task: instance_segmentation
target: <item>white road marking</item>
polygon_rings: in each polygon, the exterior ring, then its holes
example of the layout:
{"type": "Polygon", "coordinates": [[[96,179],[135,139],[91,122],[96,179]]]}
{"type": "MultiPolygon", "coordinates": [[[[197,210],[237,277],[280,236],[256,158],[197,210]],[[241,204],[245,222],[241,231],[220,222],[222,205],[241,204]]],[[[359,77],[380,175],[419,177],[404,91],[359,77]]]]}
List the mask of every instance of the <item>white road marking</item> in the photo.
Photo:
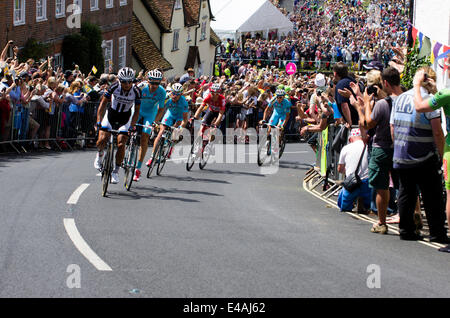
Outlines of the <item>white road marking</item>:
{"type": "Polygon", "coordinates": [[[78,201],[82,193],[86,190],[89,185],[90,184],[81,184],[72,194],[69,198],[67,202],[67,204],[77,204],[78,201]]]}
{"type": "Polygon", "coordinates": [[[75,222],[73,218],[64,218],[64,224],[66,231],[71,239],[75,246],[84,257],[100,271],[112,271],[111,267],[108,266],[89,246],[82,237],[79,232],[76,226],[75,222]]]}

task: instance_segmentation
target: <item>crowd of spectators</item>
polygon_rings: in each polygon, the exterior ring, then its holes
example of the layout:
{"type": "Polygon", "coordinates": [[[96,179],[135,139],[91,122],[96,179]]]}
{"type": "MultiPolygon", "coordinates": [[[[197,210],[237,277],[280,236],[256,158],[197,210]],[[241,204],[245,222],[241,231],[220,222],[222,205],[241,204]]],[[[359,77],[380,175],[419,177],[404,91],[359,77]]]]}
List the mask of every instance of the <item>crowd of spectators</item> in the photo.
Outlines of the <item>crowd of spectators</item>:
{"type": "Polygon", "coordinates": [[[348,65],[354,70],[363,70],[363,66],[373,60],[378,60],[386,67],[395,55],[395,48],[404,47],[406,42],[407,24],[405,1],[399,0],[381,0],[371,1],[369,6],[358,0],[332,0],[326,1],[311,0],[307,1],[295,1],[293,12],[287,13],[285,9],[281,9],[293,23],[294,27],[293,33],[279,37],[275,31],[269,33],[266,39],[262,38],[262,34],[257,32],[254,36],[250,33],[244,35],[236,44],[232,38],[222,45],[220,51],[221,57],[230,61],[259,63],[263,66],[274,65],[281,67],[290,61],[297,63],[300,69],[329,69],[337,62],[342,61],[348,65]]]}

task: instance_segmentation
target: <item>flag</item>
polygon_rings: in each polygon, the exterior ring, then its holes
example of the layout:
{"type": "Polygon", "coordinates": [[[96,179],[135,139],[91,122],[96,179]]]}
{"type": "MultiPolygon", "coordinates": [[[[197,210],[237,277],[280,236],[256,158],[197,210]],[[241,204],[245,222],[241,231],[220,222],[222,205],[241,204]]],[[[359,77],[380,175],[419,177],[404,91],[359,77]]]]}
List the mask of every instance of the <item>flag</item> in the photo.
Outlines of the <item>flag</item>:
{"type": "Polygon", "coordinates": [[[448,46],[444,46],[443,53],[439,55],[436,59],[438,60],[446,57],[450,54],[450,47],[448,46]]]}
{"type": "Polygon", "coordinates": [[[413,44],[413,48],[415,47],[416,39],[417,39],[418,29],[416,29],[413,25],[412,27],[412,31],[411,35],[412,33],[413,44]]]}
{"type": "Polygon", "coordinates": [[[97,70],[95,66],[92,67],[92,71],[95,75],[97,72],[97,70]]]}
{"type": "Polygon", "coordinates": [[[423,38],[423,33],[419,32],[419,53],[422,48],[423,38]]]}
{"type": "Polygon", "coordinates": [[[431,53],[431,39],[426,36],[424,36],[422,42],[421,48],[419,52],[418,57],[419,59],[422,58],[429,56],[431,53]]]}
{"type": "Polygon", "coordinates": [[[432,60],[432,64],[433,64],[435,59],[438,57],[440,49],[442,46],[442,44],[438,42],[436,42],[433,48],[432,60]]]}

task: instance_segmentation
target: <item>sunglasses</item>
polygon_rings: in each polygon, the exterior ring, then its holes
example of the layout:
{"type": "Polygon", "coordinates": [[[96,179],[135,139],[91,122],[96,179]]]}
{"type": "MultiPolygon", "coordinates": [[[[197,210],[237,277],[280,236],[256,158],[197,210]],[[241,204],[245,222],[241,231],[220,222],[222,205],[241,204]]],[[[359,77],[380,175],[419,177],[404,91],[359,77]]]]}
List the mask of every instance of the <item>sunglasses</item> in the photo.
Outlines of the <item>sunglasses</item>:
{"type": "Polygon", "coordinates": [[[159,87],[160,83],[161,82],[150,82],[150,85],[156,85],[154,86],[158,85],[159,87]]]}
{"type": "Polygon", "coordinates": [[[132,81],[120,80],[120,83],[125,84],[130,84],[134,82],[132,81]]]}

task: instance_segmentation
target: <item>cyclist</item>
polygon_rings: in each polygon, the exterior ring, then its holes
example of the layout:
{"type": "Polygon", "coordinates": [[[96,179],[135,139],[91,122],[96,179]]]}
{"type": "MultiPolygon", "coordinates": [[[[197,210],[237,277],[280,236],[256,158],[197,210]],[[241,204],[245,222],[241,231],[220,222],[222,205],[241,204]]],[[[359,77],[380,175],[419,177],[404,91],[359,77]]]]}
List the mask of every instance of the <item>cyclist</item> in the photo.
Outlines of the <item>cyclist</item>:
{"type": "MultiPolygon", "coordinates": [[[[161,122],[160,129],[157,137],[155,138],[154,145],[158,145],[158,143],[167,126],[179,126],[180,128],[184,128],[188,121],[188,114],[189,110],[188,103],[183,95],[183,87],[180,83],[176,83],[172,85],[171,98],[166,102],[165,107],[167,110],[161,122]]],[[[152,159],[156,148],[154,146],[152,150],[153,154],[147,163],[149,167],[152,163],[152,159]]]]}
{"type": "Polygon", "coordinates": [[[284,128],[289,118],[290,110],[292,105],[290,101],[286,99],[286,93],[284,89],[277,89],[275,95],[276,95],[265,109],[263,119],[260,124],[266,123],[266,119],[269,112],[269,110],[273,108],[273,111],[269,121],[268,135],[271,131],[271,126],[277,126],[280,128],[284,128]]]}
{"type": "Polygon", "coordinates": [[[204,110],[207,105],[208,108],[202,122],[203,126],[201,132],[202,136],[207,127],[206,125],[215,126],[215,127],[219,126],[223,118],[224,114],[226,110],[226,100],[224,96],[220,94],[221,90],[220,84],[214,83],[210,89],[210,94],[204,99],[202,104],[197,110],[195,114],[194,119],[198,119],[201,114],[204,110]]]}
{"type": "Polygon", "coordinates": [[[141,99],[141,93],[138,87],[133,84],[135,77],[135,71],[127,66],[118,71],[118,78],[119,82],[113,83],[102,98],[97,113],[97,123],[96,128],[100,129],[97,144],[98,152],[94,164],[95,169],[101,169],[105,147],[110,136],[110,130],[112,129],[120,131],[118,138],[118,149],[116,155],[116,165],[111,175],[111,183],[115,184],[119,182],[119,170],[124,157],[126,143],[128,139],[128,131],[136,124],[139,114],[141,99]],[[134,105],[134,114],[132,109],[134,105]]]}
{"type": "MultiPolygon", "coordinates": [[[[155,120],[158,110],[164,108],[166,93],[165,89],[160,84],[163,77],[162,73],[156,69],[155,70],[149,71],[147,75],[148,79],[148,82],[143,82],[138,86],[141,90],[142,98],[138,122],[142,119],[145,126],[151,126],[155,120]]],[[[138,161],[133,180],[135,181],[139,181],[141,173],[141,169],[148,147],[149,140],[152,129],[147,127],[145,127],[142,132],[143,132],[141,139],[141,146],[138,161]]]]}

